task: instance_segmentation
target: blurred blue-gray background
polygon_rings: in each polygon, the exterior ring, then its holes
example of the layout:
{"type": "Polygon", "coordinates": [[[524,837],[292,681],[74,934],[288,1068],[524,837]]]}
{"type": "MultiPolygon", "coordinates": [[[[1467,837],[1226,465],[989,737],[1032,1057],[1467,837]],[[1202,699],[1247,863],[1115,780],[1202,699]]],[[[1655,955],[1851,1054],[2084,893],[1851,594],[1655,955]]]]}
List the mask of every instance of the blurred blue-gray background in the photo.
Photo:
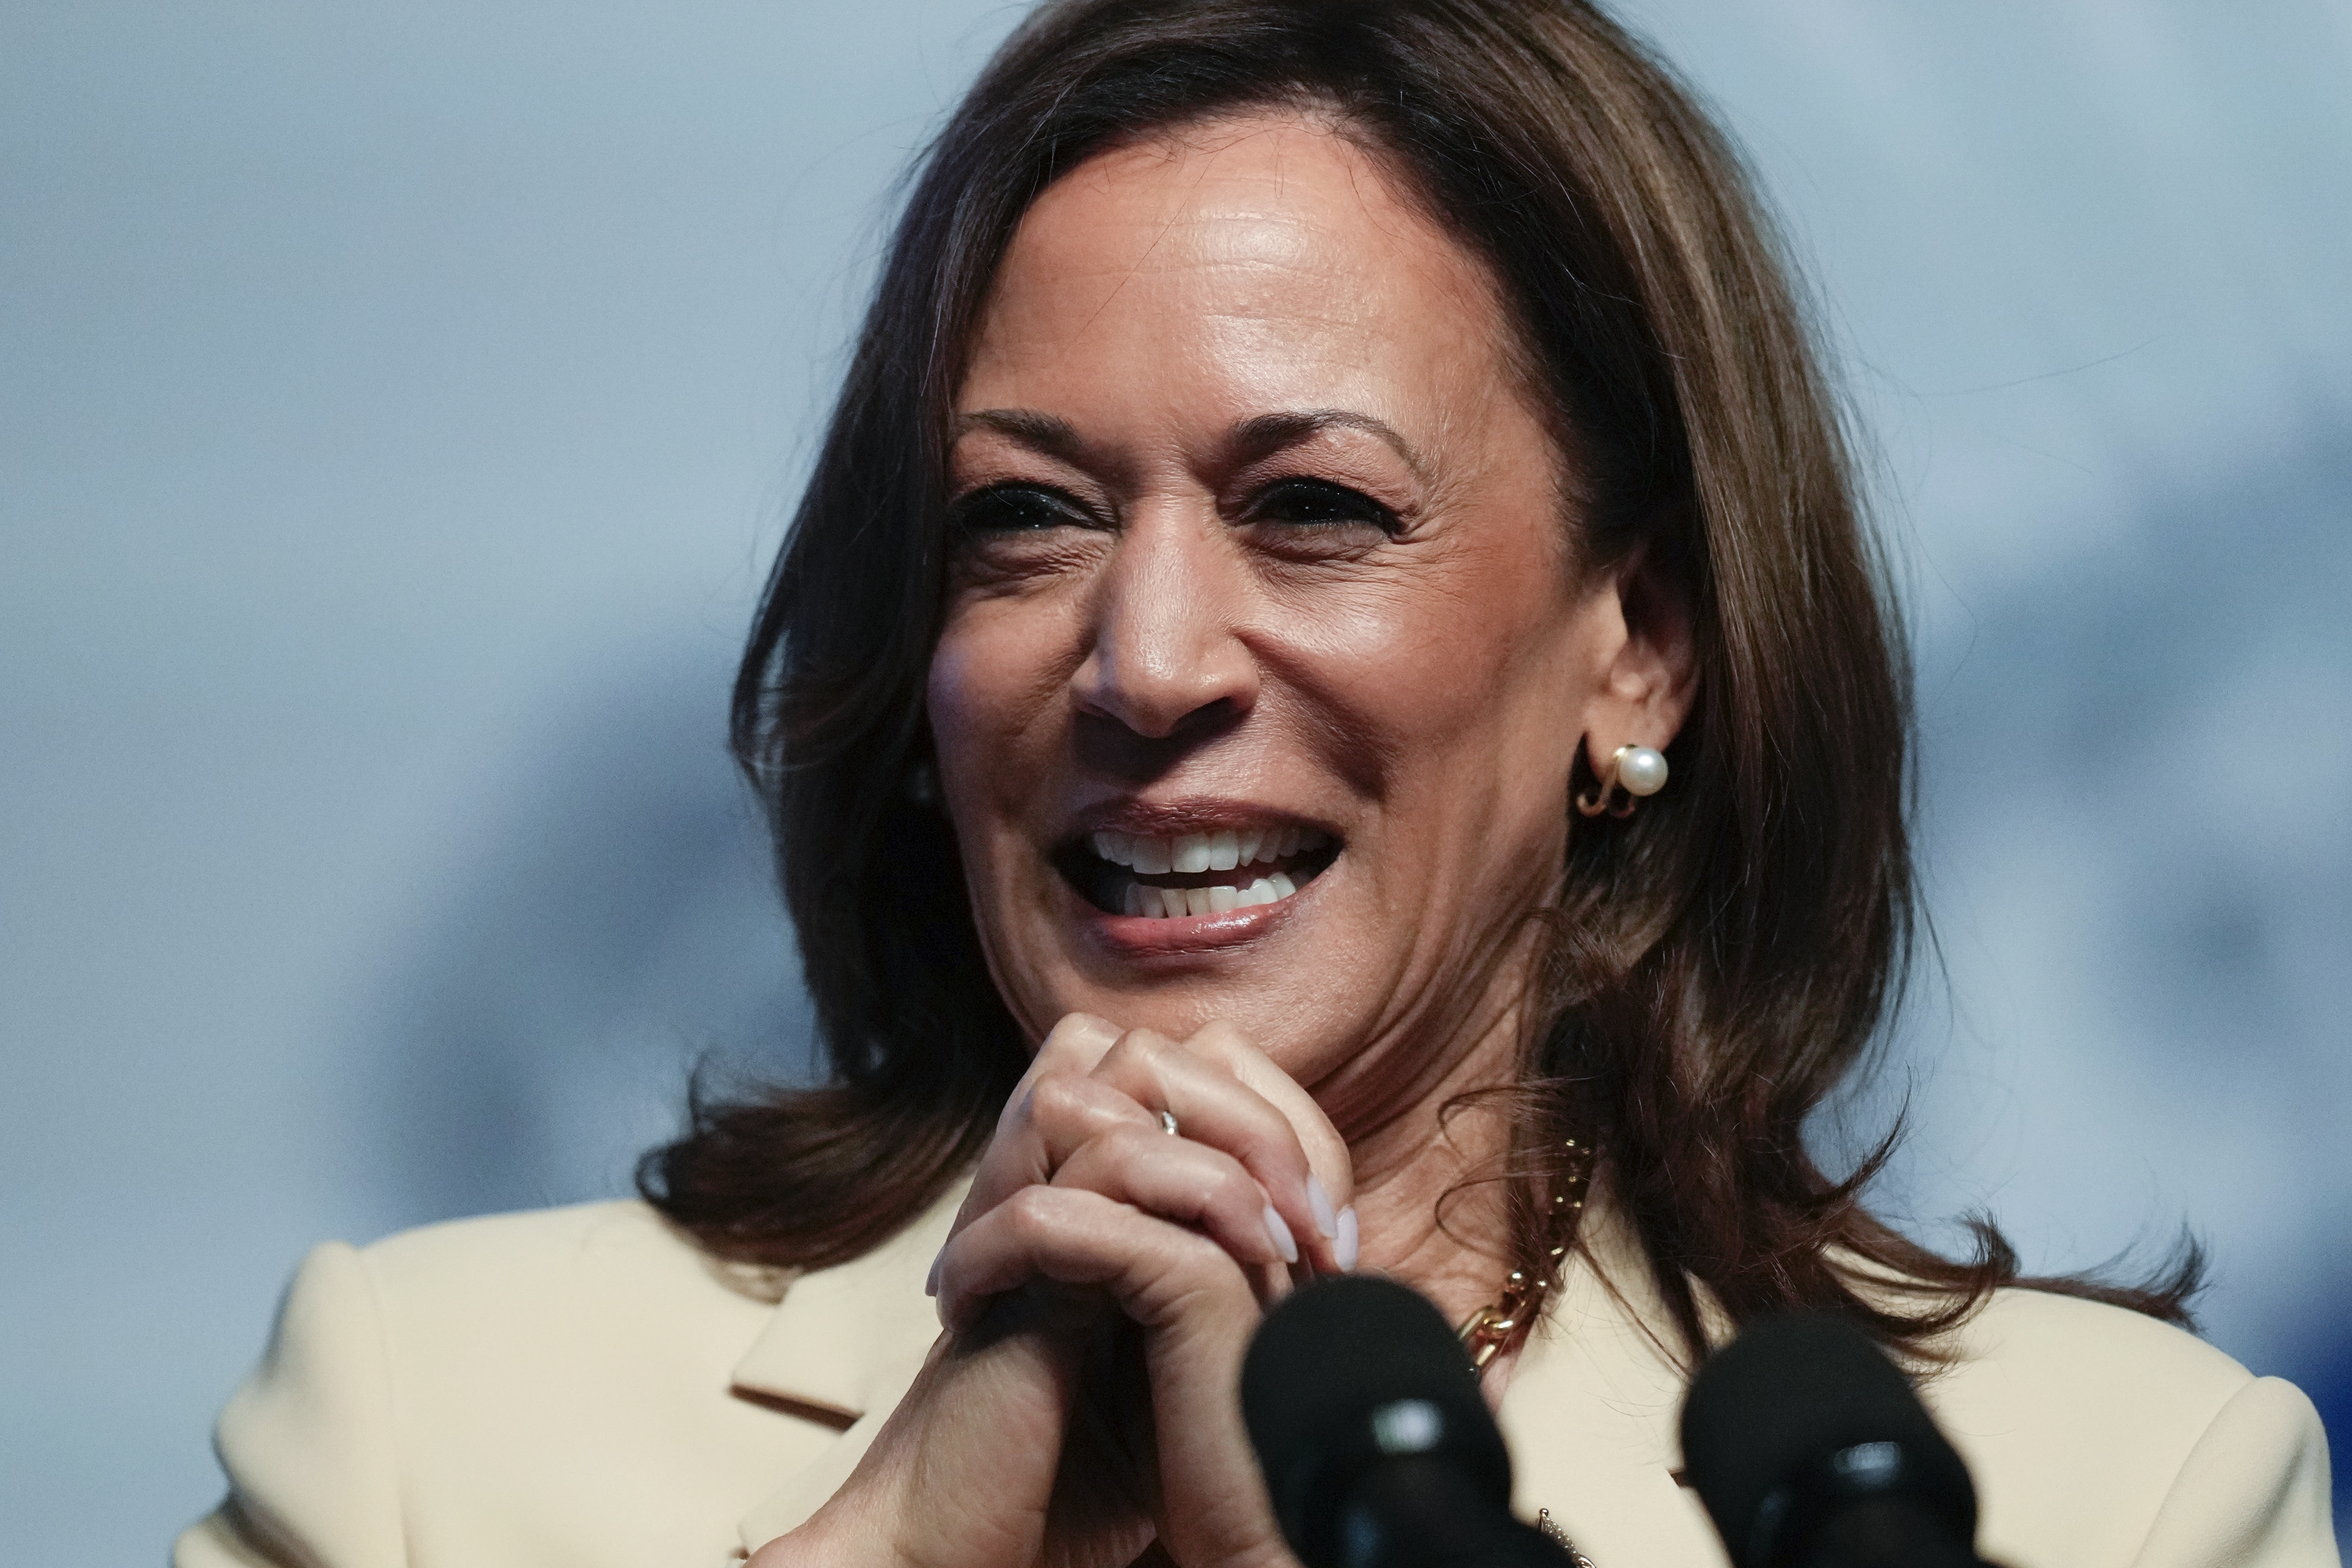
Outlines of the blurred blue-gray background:
{"type": "MultiPolygon", "coordinates": [[[[992,0],[703,4],[10,0],[0,10],[0,1515],[5,1563],[146,1564],[216,1493],[207,1423],[259,1348],[278,1289],[306,1247],[467,1213],[620,1193],[635,1152],[673,1128],[686,1065],[707,1051],[785,1072],[803,1060],[804,1014],[757,837],[720,749],[729,668],[869,271],[890,181],[1018,10],[992,0]]],[[[1625,8],[1719,105],[1784,211],[1876,448],[1881,507],[1904,554],[1920,647],[1927,880],[1944,954],[1893,1055],[1916,1131],[1885,1196],[1921,1226],[1990,1204],[2039,1267],[2078,1267],[2192,1223],[2216,1256],[2209,1333],[2252,1366],[2299,1379],[2352,1441],[2352,13],[2338,0],[1642,1],[1625,8]]]]}

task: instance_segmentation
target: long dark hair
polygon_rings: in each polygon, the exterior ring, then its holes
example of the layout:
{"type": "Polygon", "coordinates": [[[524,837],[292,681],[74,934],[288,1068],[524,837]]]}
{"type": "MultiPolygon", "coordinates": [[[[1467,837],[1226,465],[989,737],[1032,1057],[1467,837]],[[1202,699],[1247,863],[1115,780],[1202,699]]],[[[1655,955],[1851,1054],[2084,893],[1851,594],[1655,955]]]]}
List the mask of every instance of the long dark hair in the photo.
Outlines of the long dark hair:
{"type": "MultiPolygon", "coordinates": [[[[1860,1200],[1891,1143],[1839,1181],[1807,1155],[1803,1122],[1867,1052],[1898,993],[1913,948],[1906,658],[1883,567],[1859,515],[1847,442],[1786,268],[1734,152],[1661,63],[1583,0],[1053,0],[1004,44],[932,146],[904,212],[812,479],[767,589],[733,694],[732,744],[769,815],[831,1078],[818,1088],[694,1106],[692,1130],[640,1168],[646,1196],[714,1253],[740,1260],[816,1268],[855,1258],[901,1226],[974,1161],[1028,1052],[981,957],[949,822],[925,795],[924,679],[944,606],[944,462],[950,403],[994,268],[1024,210],[1053,180],[1105,149],[1225,112],[1296,106],[1357,136],[1499,279],[1580,477],[1579,558],[1605,565],[1639,548],[1680,583],[1692,606],[1700,668],[1696,708],[1669,752],[1675,784],[1628,820],[1577,829],[1517,1109],[1516,1247],[1531,1262],[1562,1138],[1588,1134],[1687,1348],[1702,1348],[1698,1286],[1738,1321],[1792,1306],[1837,1310],[1915,1349],[2018,1269],[1989,1225],[1971,1260],[1944,1259],[1876,1221],[1860,1200]],[[1836,1254],[1915,1286],[1864,1292],[1836,1254]]],[[[2177,1318],[2196,1275],[2195,1259],[2144,1291],[2035,1280],[2177,1318]]]]}

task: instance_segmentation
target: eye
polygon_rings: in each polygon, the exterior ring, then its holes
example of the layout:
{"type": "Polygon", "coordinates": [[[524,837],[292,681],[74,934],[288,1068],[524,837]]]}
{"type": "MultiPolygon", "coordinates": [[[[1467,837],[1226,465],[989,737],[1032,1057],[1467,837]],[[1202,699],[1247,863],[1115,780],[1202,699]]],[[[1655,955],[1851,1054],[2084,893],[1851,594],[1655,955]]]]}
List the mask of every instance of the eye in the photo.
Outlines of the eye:
{"type": "Polygon", "coordinates": [[[957,500],[949,510],[952,531],[968,538],[1038,532],[1066,526],[1083,526],[1087,518],[1067,497],[1038,485],[1008,482],[992,485],[957,500]]]}
{"type": "Polygon", "coordinates": [[[1256,496],[1248,513],[1250,521],[1308,527],[1362,525],[1376,528],[1388,534],[1397,531],[1398,521],[1392,510],[1354,489],[1324,479],[1292,478],[1276,481],[1256,496]]]}

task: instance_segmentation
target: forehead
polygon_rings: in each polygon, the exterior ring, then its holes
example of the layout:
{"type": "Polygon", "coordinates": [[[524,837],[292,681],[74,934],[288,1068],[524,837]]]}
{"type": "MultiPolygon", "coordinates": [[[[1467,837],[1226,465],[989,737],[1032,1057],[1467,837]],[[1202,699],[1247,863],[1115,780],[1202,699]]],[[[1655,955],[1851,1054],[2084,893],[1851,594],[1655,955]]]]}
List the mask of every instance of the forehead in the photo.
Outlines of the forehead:
{"type": "Polygon", "coordinates": [[[971,371],[977,379],[1125,355],[1160,374],[1244,363],[1269,397],[1336,395],[1331,379],[1396,374],[1492,375],[1504,353],[1505,321],[1486,267],[1433,220],[1379,158],[1327,121],[1294,111],[1267,111],[1211,121],[1097,155],[1048,188],[1024,216],[996,277],[971,371]],[[1314,389],[1278,384],[1286,381],[1319,381],[1314,389]]]}

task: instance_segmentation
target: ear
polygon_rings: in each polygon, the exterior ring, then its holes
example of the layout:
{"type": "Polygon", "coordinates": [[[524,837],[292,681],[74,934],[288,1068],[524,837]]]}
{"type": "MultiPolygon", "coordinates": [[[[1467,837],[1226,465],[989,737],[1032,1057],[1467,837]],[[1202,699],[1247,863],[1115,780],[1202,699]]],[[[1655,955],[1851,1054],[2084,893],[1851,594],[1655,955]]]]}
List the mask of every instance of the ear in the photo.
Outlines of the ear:
{"type": "Polygon", "coordinates": [[[1646,547],[1633,552],[1594,590],[1600,616],[1599,670],[1580,719],[1588,764],[1599,777],[1619,747],[1636,744],[1664,751],[1679,731],[1695,699],[1697,673],[1691,595],[1680,574],[1664,570],[1646,547]]]}

